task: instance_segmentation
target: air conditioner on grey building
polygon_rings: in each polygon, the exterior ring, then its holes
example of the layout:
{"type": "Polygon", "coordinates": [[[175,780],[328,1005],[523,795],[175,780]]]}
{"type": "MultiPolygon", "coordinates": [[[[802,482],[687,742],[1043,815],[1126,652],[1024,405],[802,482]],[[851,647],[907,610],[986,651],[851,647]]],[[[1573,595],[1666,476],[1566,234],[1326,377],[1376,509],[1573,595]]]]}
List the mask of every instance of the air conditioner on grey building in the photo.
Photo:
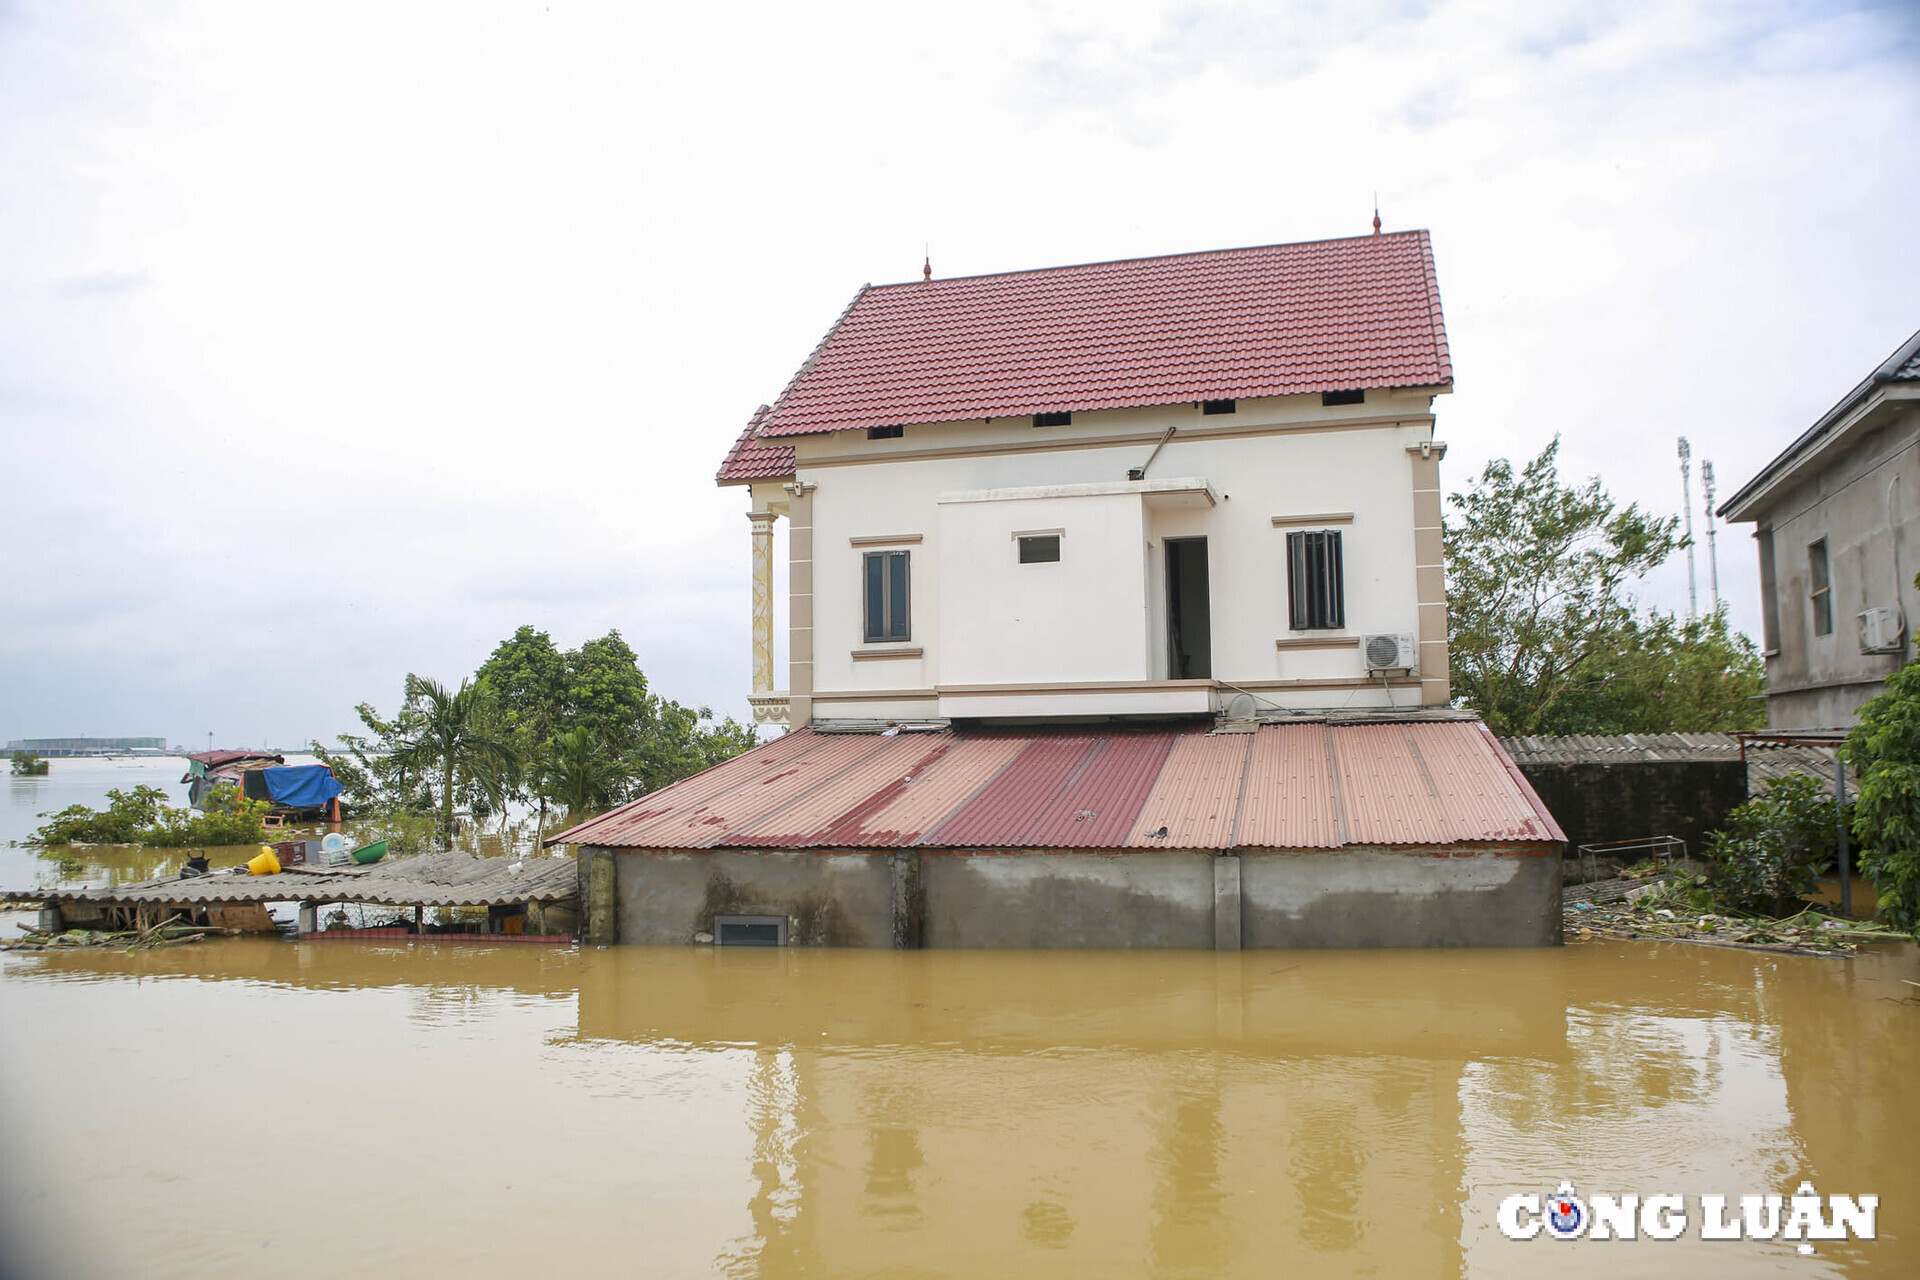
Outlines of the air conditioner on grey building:
{"type": "Polygon", "coordinates": [[[1865,653],[1904,653],[1906,645],[1905,620],[1899,608],[1869,608],[1858,615],[1860,652],[1865,653]]]}
{"type": "Polygon", "coordinates": [[[1403,669],[1412,670],[1419,668],[1419,660],[1417,644],[1414,635],[1382,633],[1362,636],[1362,646],[1366,668],[1371,671],[1403,669]]]}

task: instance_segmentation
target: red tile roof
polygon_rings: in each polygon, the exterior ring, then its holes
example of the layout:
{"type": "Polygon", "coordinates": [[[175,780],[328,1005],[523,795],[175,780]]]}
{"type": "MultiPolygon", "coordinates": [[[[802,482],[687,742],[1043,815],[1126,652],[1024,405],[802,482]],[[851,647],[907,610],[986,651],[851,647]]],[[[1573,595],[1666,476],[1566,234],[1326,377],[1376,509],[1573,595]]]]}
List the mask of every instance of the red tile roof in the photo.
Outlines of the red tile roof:
{"type": "Polygon", "coordinates": [[[1414,231],[1336,240],[1235,249],[872,287],[861,291],[766,415],[755,433],[761,439],[855,428],[1341,390],[1450,385],[1452,373],[1428,233],[1414,231]]]}
{"type": "Polygon", "coordinates": [[[794,446],[768,443],[758,438],[759,427],[770,412],[769,406],[762,405],[758,409],[724,459],[716,477],[718,484],[725,485],[763,479],[776,479],[793,476],[795,468],[794,446]]]}
{"type": "Polygon", "coordinates": [[[556,842],[643,849],[749,848],[1286,849],[1564,841],[1564,834],[1489,732],[1477,720],[1447,720],[1351,724],[1316,722],[1262,725],[1253,733],[1210,734],[1205,728],[983,730],[849,734],[799,730],[555,837],[556,842]]]}

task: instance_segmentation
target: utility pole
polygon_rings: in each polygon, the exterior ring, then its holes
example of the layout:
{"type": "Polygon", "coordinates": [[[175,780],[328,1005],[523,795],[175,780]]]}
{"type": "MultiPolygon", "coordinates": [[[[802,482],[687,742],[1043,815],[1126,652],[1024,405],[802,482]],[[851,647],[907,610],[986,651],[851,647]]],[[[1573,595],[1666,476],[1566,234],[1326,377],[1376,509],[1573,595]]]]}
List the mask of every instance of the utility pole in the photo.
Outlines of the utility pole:
{"type": "Polygon", "coordinates": [[[1702,459],[1701,470],[1704,494],[1711,598],[1715,614],[1719,612],[1721,605],[1718,589],[1716,535],[1714,519],[1715,493],[1715,481],[1713,465],[1710,459],[1702,459]]]}
{"type": "Polygon", "coordinates": [[[1685,436],[1678,439],[1678,454],[1680,461],[1683,483],[1683,507],[1687,562],[1689,599],[1688,620],[1692,623],[1697,617],[1697,592],[1692,530],[1690,444],[1685,436]]]}

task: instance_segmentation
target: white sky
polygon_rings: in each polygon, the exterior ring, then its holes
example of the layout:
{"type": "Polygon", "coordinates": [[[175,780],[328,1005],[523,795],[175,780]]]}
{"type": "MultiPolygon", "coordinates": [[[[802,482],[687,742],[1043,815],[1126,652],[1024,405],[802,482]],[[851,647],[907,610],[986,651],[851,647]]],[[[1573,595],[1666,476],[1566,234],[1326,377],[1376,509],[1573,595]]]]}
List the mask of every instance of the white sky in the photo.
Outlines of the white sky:
{"type": "MultiPolygon", "coordinates": [[[[742,716],[748,683],[748,533],[743,492],[712,486],[716,463],[754,406],[773,397],[861,283],[914,278],[927,242],[940,276],[1366,232],[1376,190],[1387,229],[1431,228],[1459,389],[1438,405],[1450,491],[1495,456],[1528,456],[1560,431],[1565,469],[1666,513],[1680,505],[1674,437],[1685,432],[1730,493],[1920,325],[1920,16],[1910,4],[1668,3],[915,6],[0,3],[0,736],[161,733],[178,742],[293,745],[352,727],[355,701],[393,708],[408,670],[457,681],[522,621],[568,644],[620,627],[659,693],[742,716]]],[[[1747,526],[1721,537],[1721,581],[1739,626],[1755,629],[1757,585],[1747,526]]],[[[1684,608],[1686,573],[1679,557],[1645,586],[1649,601],[1684,608]]]]}

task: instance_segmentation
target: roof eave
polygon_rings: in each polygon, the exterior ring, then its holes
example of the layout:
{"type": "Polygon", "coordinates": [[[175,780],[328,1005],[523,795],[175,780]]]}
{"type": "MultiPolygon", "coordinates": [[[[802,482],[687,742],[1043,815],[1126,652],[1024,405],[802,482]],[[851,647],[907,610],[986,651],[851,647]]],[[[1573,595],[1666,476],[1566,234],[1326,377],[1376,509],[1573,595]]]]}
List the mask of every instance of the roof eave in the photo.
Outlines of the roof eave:
{"type": "Polygon", "coordinates": [[[1897,382],[1870,382],[1860,387],[1810,428],[1722,504],[1715,513],[1723,519],[1736,522],[1757,521],[1773,497],[1794,482],[1834,444],[1899,409],[1920,400],[1920,384],[1897,382]]]}

